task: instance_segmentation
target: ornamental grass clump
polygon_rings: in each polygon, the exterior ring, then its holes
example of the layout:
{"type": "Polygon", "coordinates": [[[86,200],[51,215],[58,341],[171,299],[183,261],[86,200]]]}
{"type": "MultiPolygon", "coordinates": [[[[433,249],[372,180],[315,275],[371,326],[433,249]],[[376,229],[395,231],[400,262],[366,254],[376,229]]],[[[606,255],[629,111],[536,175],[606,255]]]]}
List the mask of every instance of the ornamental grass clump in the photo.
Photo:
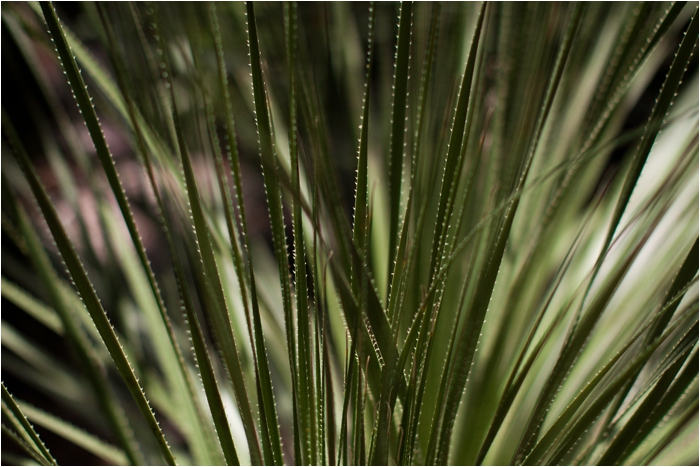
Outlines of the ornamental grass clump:
{"type": "Polygon", "coordinates": [[[698,3],[102,3],[60,4],[3,2],[2,195],[2,464],[307,464],[312,465],[417,464],[698,464],[698,3]]]}

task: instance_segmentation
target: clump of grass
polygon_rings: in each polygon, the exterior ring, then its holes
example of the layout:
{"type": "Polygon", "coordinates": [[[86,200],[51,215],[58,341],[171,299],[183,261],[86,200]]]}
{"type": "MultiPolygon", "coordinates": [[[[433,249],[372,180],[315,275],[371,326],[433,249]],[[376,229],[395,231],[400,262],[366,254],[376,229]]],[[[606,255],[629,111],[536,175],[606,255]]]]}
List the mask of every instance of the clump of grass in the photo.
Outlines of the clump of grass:
{"type": "Polygon", "coordinates": [[[697,5],[680,3],[588,3],[214,4],[83,4],[70,10],[44,2],[2,4],[7,91],[3,100],[2,227],[3,463],[42,464],[77,462],[70,449],[113,464],[603,464],[681,464],[698,462],[698,182],[697,5]]]}

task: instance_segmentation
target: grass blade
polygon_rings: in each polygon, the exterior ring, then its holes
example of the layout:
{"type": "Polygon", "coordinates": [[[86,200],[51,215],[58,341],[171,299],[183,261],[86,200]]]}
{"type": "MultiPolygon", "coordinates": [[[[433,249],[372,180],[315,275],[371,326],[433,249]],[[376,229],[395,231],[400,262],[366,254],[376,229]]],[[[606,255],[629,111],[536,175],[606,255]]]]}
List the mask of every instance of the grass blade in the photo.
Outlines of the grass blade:
{"type": "MultiPolygon", "coordinates": [[[[272,131],[267,96],[263,79],[254,8],[252,2],[246,2],[246,9],[251,68],[252,70],[255,110],[259,147],[265,184],[269,214],[273,233],[273,242],[278,265],[284,311],[290,366],[294,386],[297,380],[296,351],[296,341],[293,330],[294,325],[288,267],[281,194],[277,173],[277,164],[272,139],[272,131]]],[[[273,458],[276,465],[282,465],[281,441],[271,388],[263,388],[269,394],[264,401],[264,430],[267,446],[273,456],[268,462],[271,463],[273,458]]],[[[293,397],[295,404],[298,399],[295,386],[293,397]]]]}
{"type": "Polygon", "coordinates": [[[395,252],[399,235],[400,207],[402,195],[402,185],[404,158],[404,139],[406,127],[406,120],[407,92],[409,77],[409,61],[412,32],[413,12],[413,2],[402,2],[399,18],[399,28],[397,40],[395,70],[393,92],[391,134],[391,140],[389,158],[389,172],[388,188],[390,200],[389,255],[389,268],[393,268],[395,252]]]}
{"type": "Polygon", "coordinates": [[[42,458],[51,465],[57,465],[56,461],[45,446],[21,409],[2,382],[2,399],[3,405],[7,406],[14,416],[19,422],[21,426],[35,446],[33,449],[37,449],[40,453],[42,458]]]}
{"type": "Polygon", "coordinates": [[[355,186],[355,199],[353,219],[353,239],[359,251],[359,255],[352,267],[351,281],[354,295],[359,301],[363,282],[361,275],[362,265],[357,262],[363,261],[367,242],[368,230],[367,220],[369,215],[368,192],[368,144],[369,122],[370,78],[372,67],[374,28],[376,14],[374,4],[370,4],[369,19],[368,46],[365,84],[363,98],[361,124],[357,161],[357,176],[355,186]]]}
{"type": "Polygon", "coordinates": [[[463,141],[468,135],[468,126],[471,122],[467,115],[469,101],[472,94],[472,85],[477,59],[477,52],[482,33],[486,8],[486,3],[482,3],[479,14],[461,84],[456,108],[452,122],[452,126],[440,192],[440,199],[437,214],[437,225],[434,232],[433,249],[430,262],[430,279],[434,278],[441,259],[442,247],[445,243],[442,239],[446,236],[450,213],[447,205],[453,205],[456,187],[464,158],[461,150],[463,146],[463,141]]]}
{"type": "MultiPolygon", "coordinates": [[[[294,239],[295,291],[297,318],[296,326],[298,334],[297,338],[298,346],[297,362],[299,374],[299,397],[300,405],[295,418],[298,416],[299,434],[303,436],[305,465],[318,465],[320,461],[319,454],[319,437],[316,412],[323,409],[322,389],[318,375],[314,384],[311,350],[312,346],[310,335],[310,331],[306,260],[306,251],[304,240],[301,199],[300,172],[297,139],[298,132],[296,91],[297,7],[295,2],[285,3],[285,16],[289,90],[290,98],[289,121],[289,150],[291,162],[291,171],[293,197],[292,216],[294,239]],[[318,405],[313,404],[318,401],[318,405]]],[[[316,353],[321,347],[317,346],[316,353]]]]}
{"type": "Polygon", "coordinates": [[[17,435],[3,424],[1,425],[2,433],[5,434],[10,439],[21,449],[34,460],[37,464],[46,466],[55,465],[46,460],[43,455],[23,439],[17,435]]]}

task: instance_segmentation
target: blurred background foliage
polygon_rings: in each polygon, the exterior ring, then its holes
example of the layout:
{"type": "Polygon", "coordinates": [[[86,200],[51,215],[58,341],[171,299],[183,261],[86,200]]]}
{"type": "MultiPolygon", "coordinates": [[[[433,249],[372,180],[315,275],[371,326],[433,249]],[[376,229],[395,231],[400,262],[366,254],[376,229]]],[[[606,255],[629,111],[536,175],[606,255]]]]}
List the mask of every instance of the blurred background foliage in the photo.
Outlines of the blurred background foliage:
{"type": "MultiPolygon", "coordinates": [[[[696,3],[375,3],[222,3],[58,3],[54,7],[82,73],[85,90],[67,81],[44,18],[47,5],[2,3],[3,128],[2,165],[2,380],[59,464],[133,463],[138,460],[105,411],[112,402],[123,411],[143,462],[163,463],[161,450],[89,316],[70,284],[76,279],[44,218],[19,155],[25,151],[73,244],[178,463],[230,463],[210,393],[200,384],[201,357],[192,350],[193,316],[197,316],[240,462],[255,462],[256,445],[264,462],[365,464],[650,463],[697,464],[698,67],[696,3]],[[172,326],[172,347],[136,243],[131,240],[89,129],[73,95],[88,90],[172,326]],[[41,273],[22,218],[25,210],[48,256],[56,285],[112,392],[100,395],[88,382],[83,356],[41,273]],[[256,436],[251,437],[214,315],[218,297],[201,243],[210,241],[241,368],[256,436]],[[197,222],[184,148],[190,157],[207,231],[197,222]],[[254,9],[261,60],[251,66],[249,8],[254,9]],[[262,361],[268,359],[273,405],[261,395],[267,384],[262,361]],[[229,210],[220,182],[235,192],[241,187],[229,210]],[[174,348],[181,348],[186,376],[181,380],[174,348]],[[266,88],[252,92],[257,65],[266,88]],[[186,289],[196,314],[183,316],[186,289]],[[265,135],[270,135],[275,158],[266,160],[265,135]],[[271,129],[263,127],[259,108],[271,116],[271,129]],[[143,153],[149,153],[155,177],[150,180],[143,153]],[[281,218],[273,210],[275,196],[282,198],[281,218]],[[235,142],[228,124],[229,108],[235,120],[235,142]],[[258,299],[261,323],[250,322],[258,299]],[[290,56],[290,22],[297,24],[290,56]],[[168,215],[163,218],[153,179],[168,215]],[[179,284],[174,259],[184,265],[179,284]],[[88,433],[73,434],[65,420],[88,433]],[[192,401],[181,391],[188,380],[192,401]]],[[[29,451],[14,444],[3,430],[3,464],[24,463],[29,451]]],[[[3,397],[3,425],[16,417],[3,397]]]]}

